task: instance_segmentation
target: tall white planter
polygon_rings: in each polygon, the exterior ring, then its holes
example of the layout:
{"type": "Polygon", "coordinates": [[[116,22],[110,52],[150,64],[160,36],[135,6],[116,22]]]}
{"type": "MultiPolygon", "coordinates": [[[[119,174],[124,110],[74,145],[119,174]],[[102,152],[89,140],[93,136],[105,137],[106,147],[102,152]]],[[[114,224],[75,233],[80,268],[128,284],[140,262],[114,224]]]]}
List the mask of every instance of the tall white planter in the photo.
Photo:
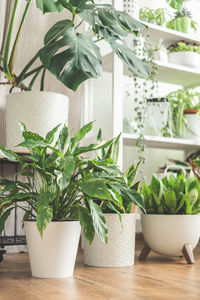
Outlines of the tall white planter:
{"type": "MultiPolygon", "coordinates": [[[[5,114],[6,124],[6,146],[12,150],[16,150],[15,146],[19,144],[22,140],[20,126],[18,125],[18,121],[24,122],[27,127],[30,131],[36,132],[42,136],[45,136],[47,132],[56,126],[61,123],[68,124],[68,112],[69,100],[67,96],[57,93],[42,91],[31,91],[27,92],[22,92],[14,93],[7,95],[6,100],[6,110],[5,114]]],[[[23,148],[16,148],[19,150],[23,151],[23,148]]]]}
{"type": "Polygon", "coordinates": [[[196,113],[185,113],[185,118],[187,123],[187,127],[188,128],[184,127],[184,137],[188,139],[192,139],[198,141],[200,141],[200,115],[199,115],[196,113]]]}
{"type": "Polygon", "coordinates": [[[200,236],[200,215],[154,215],[148,214],[146,215],[141,215],[142,230],[144,237],[145,241],[150,248],[154,251],[160,254],[170,256],[180,256],[182,252],[183,248],[185,244],[190,244],[194,250],[199,240],[200,236]]]}
{"type": "Polygon", "coordinates": [[[134,264],[135,248],[135,228],[136,214],[130,213],[132,214],[122,214],[122,226],[119,220],[119,216],[116,214],[104,214],[108,230],[108,243],[104,244],[98,237],[96,234],[93,242],[91,247],[86,239],[84,241],[84,263],[89,266],[106,267],[122,267],[131,266],[134,264]]]}
{"type": "Polygon", "coordinates": [[[68,277],[73,275],[74,268],[77,252],[80,235],[81,228],[80,227],[79,221],[57,222],[51,222],[47,227],[43,235],[42,239],[37,229],[36,222],[32,221],[26,221],[25,224],[26,235],[32,276],[42,278],[51,278],[68,277]]]}

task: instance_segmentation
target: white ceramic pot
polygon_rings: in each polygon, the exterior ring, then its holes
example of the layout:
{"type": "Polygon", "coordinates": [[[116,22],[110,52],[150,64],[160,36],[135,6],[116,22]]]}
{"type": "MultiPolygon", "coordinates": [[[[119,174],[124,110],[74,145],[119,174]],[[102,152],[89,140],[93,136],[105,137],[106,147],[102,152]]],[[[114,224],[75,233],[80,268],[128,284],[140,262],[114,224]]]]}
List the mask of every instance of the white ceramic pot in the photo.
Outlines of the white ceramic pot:
{"type": "Polygon", "coordinates": [[[184,128],[184,138],[196,140],[196,141],[200,141],[200,115],[196,114],[189,113],[185,113],[185,117],[187,124],[187,128],[184,128]]]}
{"type": "Polygon", "coordinates": [[[96,233],[92,244],[91,247],[86,239],[84,241],[84,263],[89,266],[106,267],[122,267],[131,266],[134,264],[135,248],[135,228],[136,214],[132,213],[128,214],[122,214],[122,226],[119,220],[119,216],[116,214],[104,214],[108,230],[108,243],[104,244],[98,237],[96,233]]]}
{"type": "MultiPolygon", "coordinates": [[[[56,126],[61,123],[68,124],[68,112],[69,100],[67,96],[57,93],[42,91],[31,91],[29,92],[22,92],[14,93],[7,95],[6,100],[6,110],[5,114],[6,124],[6,145],[8,149],[16,150],[15,146],[19,144],[22,140],[20,127],[17,121],[22,121],[26,126],[28,130],[35,132],[39,134],[44,137],[46,133],[56,126]]],[[[17,150],[22,151],[25,149],[18,147],[17,150]]]]}
{"type": "Polygon", "coordinates": [[[53,278],[68,277],[73,275],[74,268],[77,252],[80,235],[81,230],[79,221],[57,222],[51,222],[47,227],[44,233],[42,239],[36,225],[36,222],[32,221],[26,221],[25,224],[26,236],[32,276],[42,278],[53,278]]]}
{"type": "Polygon", "coordinates": [[[154,60],[158,61],[164,64],[167,64],[168,62],[168,55],[166,51],[159,49],[161,50],[158,50],[153,52],[154,60]]]}
{"type": "Polygon", "coordinates": [[[193,52],[187,51],[183,51],[185,52],[173,52],[168,54],[168,59],[169,63],[180,65],[193,68],[198,69],[200,68],[200,54],[193,52]]]}
{"type": "Polygon", "coordinates": [[[200,236],[200,215],[153,215],[149,214],[146,215],[142,214],[141,217],[142,231],[146,242],[151,249],[156,252],[163,255],[172,256],[180,256],[182,252],[183,248],[185,244],[191,244],[193,250],[195,248],[199,240],[200,236]]]}

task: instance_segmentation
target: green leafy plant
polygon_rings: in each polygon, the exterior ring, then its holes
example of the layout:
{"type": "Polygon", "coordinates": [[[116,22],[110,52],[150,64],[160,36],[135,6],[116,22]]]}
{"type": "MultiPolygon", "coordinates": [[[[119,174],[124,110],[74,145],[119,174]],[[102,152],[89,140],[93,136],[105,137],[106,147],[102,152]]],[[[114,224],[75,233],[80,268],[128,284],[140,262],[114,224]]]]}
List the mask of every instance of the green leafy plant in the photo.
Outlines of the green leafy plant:
{"type": "Polygon", "coordinates": [[[181,10],[183,5],[183,0],[166,0],[167,3],[173,8],[177,10],[181,10]]]}
{"type": "Polygon", "coordinates": [[[182,136],[183,134],[183,129],[185,125],[189,130],[187,122],[185,118],[184,111],[190,109],[196,110],[200,111],[200,94],[197,90],[193,89],[179,89],[179,90],[172,92],[166,96],[170,104],[172,123],[172,129],[174,136],[182,136]]]}
{"type": "Polygon", "coordinates": [[[178,175],[172,173],[168,178],[160,179],[154,175],[152,177],[151,183],[149,186],[144,182],[142,186],[141,194],[144,200],[145,208],[147,214],[188,214],[186,215],[198,214],[200,211],[200,185],[198,180],[196,176],[191,172],[189,176],[187,177],[182,173],[178,175]]]}
{"type": "Polygon", "coordinates": [[[167,14],[171,18],[170,14],[167,9],[163,8],[153,9],[151,9],[147,7],[142,7],[139,12],[139,16],[140,20],[145,21],[149,23],[155,24],[161,26],[163,26],[167,20],[166,18],[167,14]]]}
{"type": "Polygon", "coordinates": [[[12,88],[17,87],[23,90],[31,90],[37,77],[41,74],[41,90],[44,90],[44,81],[46,70],[50,72],[60,81],[66,86],[75,91],[81,83],[90,78],[98,78],[101,74],[102,57],[98,45],[98,41],[104,40],[110,45],[113,50],[134,74],[146,77],[148,74],[147,66],[135,56],[132,51],[128,48],[123,39],[128,33],[138,34],[145,26],[124,12],[116,10],[112,5],[104,4],[95,4],[93,0],[84,0],[80,1],[74,0],[36,0],[36,5],[43,13],[47,13],[65,11],[71,13],[71,19],[64,19],[59,21],[50,28],[44,38],[44,46],[39,50],[18,75],[15,72],[15,56],[21,32],[29,11],[31,0],[25,0],[26,5],[19,24],[19,28],[15,37],[13,37],[13,30],[16,26],[16,18],[19,0],[15,0],[11,16],[11,18],[6,39],[4,51],[0,55],[1,64],[0,69],[7,80],[1,84],[10,84],[12,88]],[[91,30],[91,34],[79,32],[79,27],[84,22],[89,23],[91,30]],[[41,64],[37,67],[32,66],[39,59],[41,64]],[[28,85],[24,85],[24,80],[31,78],[28,85]]]}
{"type": "Polygon", "coordinates": [[[167,28],[179,31],[185,33],[189,33],[190,29],[194,29],[196,32],[197,27],[196,26],[197,24],[198,23],[193,20],[192,21],[192,16],[191,12],[186,9],[187,8],[182,8],[182,10],[176,12],[173,19],[169,21],[166,25],[167,28]]]}
{"type": "Polygon", "coordinates": [[[200,44],[196,43],[189,43],[184,41],[180,41],[178,42],[177,42],[173,44],[168,47],[168,51],[169,53],[178,52],[194,52],[200,54],[200,44]]]}
{"type": "MultiPolygon", "coordinates": [[[[23,220],[35,219],[39,231],[42,236],[45,229],[51,221],[79,220],[86,237],[91,244],[94,237],[95,230],[103,242],[107,242],[107,228],[101,207],[108,207],[115,212],[125,212],[127,208],[122,200],[137,204],[144,210],[142,199],[138,193],[133,189],[116,163],[118,147],[118,138],[105,142],[100,142],[82,147],[78,145],[79,143],[92,128],[92,122],[82,127],[74,136],[71,137],[66,126],[62,128],[56,141],[54,141],[54,136],[60,126],[58,126],[51,130],[44,138],[35,133],[28,131],[23,123],[21,123],[22,133],[24,140],[20,145],[27,148],[29,154],[22,156],[5,148],[6,147],[0,146],[1,155],[11,161],[18,163],[21,169],[18,174],[26,178],[26,182],[18,180],[14,181],[1,178],[0,181],[1,192],[0,209],[0,232],[4,229],[5,223],[11,212],[15,207],[19,207],[25,212],[23,220]],[[99,150],[103,153],[102,158],[90,159],[85,156],[88,152],[99,150]]],[[[128,181],[132,175],[128,173],[128,181]]]]}

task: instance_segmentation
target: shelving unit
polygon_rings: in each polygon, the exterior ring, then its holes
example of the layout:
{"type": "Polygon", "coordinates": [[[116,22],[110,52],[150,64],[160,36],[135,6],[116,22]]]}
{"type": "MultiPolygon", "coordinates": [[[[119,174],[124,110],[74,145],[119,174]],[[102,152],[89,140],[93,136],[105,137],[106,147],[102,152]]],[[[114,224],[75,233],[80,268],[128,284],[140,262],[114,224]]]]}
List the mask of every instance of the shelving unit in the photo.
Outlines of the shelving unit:
{"type": "MultiPolygon", "coordinates": [[[[119,58],[113,53],[111,48],[102,41],[99,45],[103,53],[103,71],[108,72],[112,74],[112,136],[115,136],[122,132],[123,126],[123,89],[122,80],[124,75],[129,75],[128,69],[124,67],[119,58]]],[[[184,66],[167,63],[166,64],[156,61],[158,69],[158,80],[162,82],[179,85],[187,88],[191,87],[200,86],[200,69],[189,68],[184,66]]],[[[186,34],[152,24],[144,24],[149,27],[143,31],[149,35],[152,42],[156,42],[162,38],[164,46],[168,46],[177,41],[184,40],[188,42],[200,43],[200,36],[186,34]]],[[[191,152],[200,149],[200,141],[187,140],[176,138],[170,138],[151,136],[145,136],[144,141],[147,147],[151,148],[183,150],[189,152],[191,152]]],[[[132,134],[122,134],[119,163],[123,166],[123,146],[130,146],[134,147],[136,144],[137,136],[132,134]]],[[[91,93],[87,92],[93,88],[87,82],[85,102],[84,110],[85,108],[87,118],[83,119],[85,123],[94,119],[92,115],[87,113],[91,110],[94,98],[90,100],[91,93]]],[[[113,0],[114,6],[118,9],[123,10],[123,0],[113,0]]]]}

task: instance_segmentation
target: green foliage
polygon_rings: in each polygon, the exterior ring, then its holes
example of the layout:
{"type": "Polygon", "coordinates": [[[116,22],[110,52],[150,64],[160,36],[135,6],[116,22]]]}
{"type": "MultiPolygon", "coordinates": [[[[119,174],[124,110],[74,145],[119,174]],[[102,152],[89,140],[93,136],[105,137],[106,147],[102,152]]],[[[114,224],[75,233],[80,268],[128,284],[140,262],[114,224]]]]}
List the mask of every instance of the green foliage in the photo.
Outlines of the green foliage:
{"type": "Polygon", "coordinates": [[[200,110],[200,93],[194,89],[179,89],[179,90],[172,92],[166,96],[170,104],[171,113],[172,127],[173,132],[174,136],[181,136],[183,135],[183,131],[184,125],[187,129],[189,127],[185,118],[184,111],[185,110],[189,109],[200,110]]]}
{"type": "Polygon", "coordinates": [[[166,21],[166,17],[167,15],[171,17],[167,9],[163,8],[153,9],[151,9],[147,7],[142,7],[139,12],[139,16],[140,20],[145,21],[149,23],[155,24],[161,26],[163,26],[164,25],[166,21]]]}
{"type": "Polygon", "coordinates": [[[172,46],[170,46],[168,47],[168,51],[169,53],[178,52],[186,52],[184,51],[190,52],[194,52],[200,54],[200,46],[199,44],[195,44],[187,43],[183,41],[170,45],[172,46]]]}
{"type": "Polygon", "coordinates": [[[66,19],[59,21],[51,27],[45,36],[44,41],[44,45],[34,56],[23,69],[18,76],[14,73],[14,60],[21,30],[30,8],[30,1],[28,1],[20,23],[18,32],[13,45],[12,45],[14,21],[16,16],[17,10],[18,0],[15,0],[12,16],[6,40],[6,45],[5,50],[1,58],[3,65],[0,70],[3,72],[7,80],[6,84],[21,88],[21,90],[30,90],[36,79],[41,73],[41,90],[44,86],[44,78],[46,70],[50,71],[54,76],[66,86],[75,91],[81,83],[90,78],[98,78],[102,72],[102,57],[98,45],[98,41],[103,40],[109,44],[113,50],[134,75],[148,77],[148,70],[146,65],[143,61],[138,59],[128,47],[122,38],[129,33],[137,34],[145,28],[143,24],[122,11],[117,11],[112,5],[104,4],[95,4],[93,0],[36,0],[37,7],[44,13],[48,13],[66,11],[70,12],[72,16],[71,19],[66,19]],[[79,31],[79,26],[84,22],[88,23],[91,29],[91,35],[86,32],[79,31]],[[38,67],[30,69],[38,58],[42,64],[38,67]],[[22,82],[31,76],[31,80],[28,87],[22,82]]]}
{"type": "Polygon", "coordinates": [[[190,11],[189,11],[185,8],[184,8],[181,10],[176,12],[174,18],[167,23],[166,26],[167,28],[179,31],[179,32],[188,33],[190,33],[189,32],[191,28],[195,30],[196,31],[197,27],[196,29],[197,21],[196,23],[193,19],[192,21],[192,15],[190,11]]]}
{"type": "Polygon", "coordinates": [[[13,152],[6,149],[2,146],[0,147],[1,153],[7,160],[18,162],[21,171],[16,174],[25,177],[27,182],[7,180],[0,178],[1,199],[0,200],[0,232],[4,229],[5,223],[15,205],[25,211],[23,220],[30,218],[36,220],[37,226],[41,236],[49,223],[52,221],[80,220],[83,231],[90,244],[93,240],[95,231],[104,242],[107,242],[107,229],[104,217],[103,218],[104,207],[109,207],[109,211],[116,213],[128,212],[127,203],[134,203],[144,209],[142,198],[133,188],[134,169],[131,168],[126,178],[124,174],[117,165],[117,159],[119,147],[119,137],[103,143],[100,130],[98,137],[98,142],[84,147],[80,147],[79,143],[92,128],[92,122],[82,127],[74,136],[70,136],[68,129],[65,125],[61,128],[59,135],[55,142],[54,135],[60,126],[57,126],[47,133],[46,137],[42,137],[35,133],[28,131],[24,124],[20,123],[24,140],[20,145],[26,147],[30,155],[20,156],[13,152]],[[84,154],[90,151],[97,151],[97,158],[93,159],[89,159],[84,154]]]}
{"type": "Polygon", "coordinates": [[[183,5],[183,0],[166,0],[167,3],[173,8],[177,10],[181,10],[183,5]]]}
{"type": "Polygon", "coordinates": [[[151,184],[149,186],[144,182],[142,186],[141,192],[144,202],[145,209],[147,214],[196,214],[200,213],[200,184],[196,176],[191,172],[187,178],[182,172],[180,175],[174,175],[172,172],[168,178],[160,179],[154,175],[152,178],[151,184]]]}

